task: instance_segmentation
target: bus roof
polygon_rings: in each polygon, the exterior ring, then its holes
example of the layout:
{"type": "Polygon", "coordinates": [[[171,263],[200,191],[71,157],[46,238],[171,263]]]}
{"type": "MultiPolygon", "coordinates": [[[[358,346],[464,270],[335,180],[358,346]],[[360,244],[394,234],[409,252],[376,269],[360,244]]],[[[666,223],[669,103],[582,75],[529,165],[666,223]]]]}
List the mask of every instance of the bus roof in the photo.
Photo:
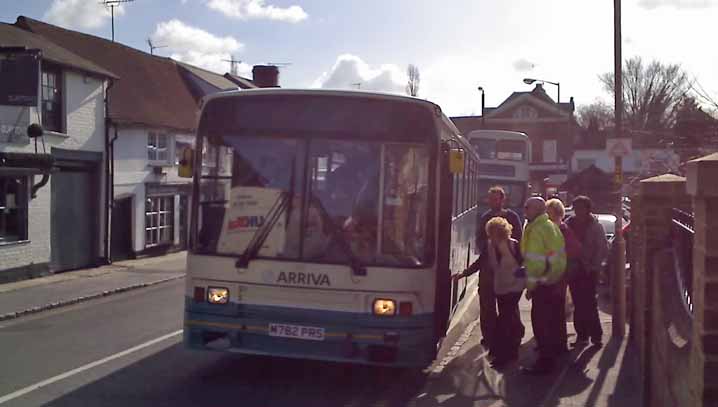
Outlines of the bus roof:
{"type": "Polygon", "coordinates": [[[516,131],[500,130],[473,130],[465,137],[468,139],[479,137],[499,137],[505,139],[528,139],[528,137],[525,133],[516,131]]]}
{"type": "Polygon", "coordinates": [[[430,101],[404,95],[390,93],[358,90],[309,89],[269,88],[261,88],[257,89],[235,90],[223,91],[204,96],[200,104],[201,108],[207,103],[215,99],[239,97],[248,97],[260,95],[291,95],[314,96],[330,96],[364,98],[384,100],[388,100],[425,105],[428,108],[439,109],[438,111],[443,114],[440,106],[430,101]]]}

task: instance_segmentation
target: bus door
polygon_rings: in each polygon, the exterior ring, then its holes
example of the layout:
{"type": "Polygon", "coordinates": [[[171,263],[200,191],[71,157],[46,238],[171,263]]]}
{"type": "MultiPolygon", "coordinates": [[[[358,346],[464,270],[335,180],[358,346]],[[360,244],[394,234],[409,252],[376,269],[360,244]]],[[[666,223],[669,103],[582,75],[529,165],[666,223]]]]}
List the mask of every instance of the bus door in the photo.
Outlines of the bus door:
{"type": "Polygon", "coordinates": [[[453,198],[453,176],[449,168],[450,150],[447,146],[443,144],[439,162],[440,174],[438,193],[439,217],[437,239],[438,244],[437,251],[437,260],[434,319],[435,335],[436,343],[445,336],[448,328],[451,309],[452,288],[450,263],[453,198]]]}

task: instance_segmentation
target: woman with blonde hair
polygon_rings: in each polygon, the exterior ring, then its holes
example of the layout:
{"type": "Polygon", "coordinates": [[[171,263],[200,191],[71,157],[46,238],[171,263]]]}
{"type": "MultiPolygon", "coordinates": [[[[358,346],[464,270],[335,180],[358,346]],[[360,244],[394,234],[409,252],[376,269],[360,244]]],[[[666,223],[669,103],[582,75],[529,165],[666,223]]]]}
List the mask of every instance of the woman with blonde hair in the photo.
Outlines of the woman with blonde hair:
{"type": "Polygon", "coordinates": [[[518,358],[518,352],[524,333],[524,327],[521,322],[518,304],[526,284],[525,277],[521,267],[522,263],[518,241],[511,238],[512,226],[504,217],[494,217],[487,222],[486,229],[488,240],[487,250],[488,258],[488,266],[494,271],[494,290],[496,294],[498,307],[496,356],[493,362],[494,368],[499,368],[518,358]]]}

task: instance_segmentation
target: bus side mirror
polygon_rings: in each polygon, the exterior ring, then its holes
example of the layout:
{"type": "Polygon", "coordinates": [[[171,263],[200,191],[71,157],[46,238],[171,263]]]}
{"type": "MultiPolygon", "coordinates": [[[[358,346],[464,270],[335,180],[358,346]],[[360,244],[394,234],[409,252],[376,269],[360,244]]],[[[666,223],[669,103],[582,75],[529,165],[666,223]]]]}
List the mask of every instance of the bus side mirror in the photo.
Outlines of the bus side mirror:
{"type": "Polygon", "coordinates": [[[182,152],[182,157],[179,163],[178,176],[184,178],[192,178],[193,174],[193,162],[194,150],[189,147],[185,147],[182,152]]]}
{"type": "Polygon", "coordinates": [[[452,174],[459,174],[464,172],[465,160],[465,153],[463,149],[459,148],[452,148],[449,152],[449,169],[452,174]]]}

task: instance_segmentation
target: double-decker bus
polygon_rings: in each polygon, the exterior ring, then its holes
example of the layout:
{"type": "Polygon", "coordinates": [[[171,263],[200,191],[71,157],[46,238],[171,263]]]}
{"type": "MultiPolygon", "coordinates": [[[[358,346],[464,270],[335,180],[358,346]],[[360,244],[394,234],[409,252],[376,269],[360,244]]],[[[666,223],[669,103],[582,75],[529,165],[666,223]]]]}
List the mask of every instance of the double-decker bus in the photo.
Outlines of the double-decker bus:
{"type": "Polygon", "coordinates": [[[480,158],[479,170],[480,174],[479,191],[479,205],[481,212],[489,208],[486,197],[488,189],[494,186],[501,186],[507,194],[506,206],[514,210],[519,214],[523,214],[523,205],[527,197],[529,181],[529,165],[531,153],[531,147],[527,135],[521,132],[498,130],[475,130],[468,133],[467,138],[478,154],[480,158]]]}
{"type": "Polygon", "coordinates": [[[450,278],[472,263],[479,188],[478,156],[437,105],[417,98],[357,91],[263,89],[220,93],[205,98],[200,114],[192,171],[191,237],[187,265],[184,342],[188,348],[262,355],[396,366],[427,366],[436,356],[439,345],[456,319],[457,310],[465,307],[477,291],[466,287],[472,280],[450,278]]]}

